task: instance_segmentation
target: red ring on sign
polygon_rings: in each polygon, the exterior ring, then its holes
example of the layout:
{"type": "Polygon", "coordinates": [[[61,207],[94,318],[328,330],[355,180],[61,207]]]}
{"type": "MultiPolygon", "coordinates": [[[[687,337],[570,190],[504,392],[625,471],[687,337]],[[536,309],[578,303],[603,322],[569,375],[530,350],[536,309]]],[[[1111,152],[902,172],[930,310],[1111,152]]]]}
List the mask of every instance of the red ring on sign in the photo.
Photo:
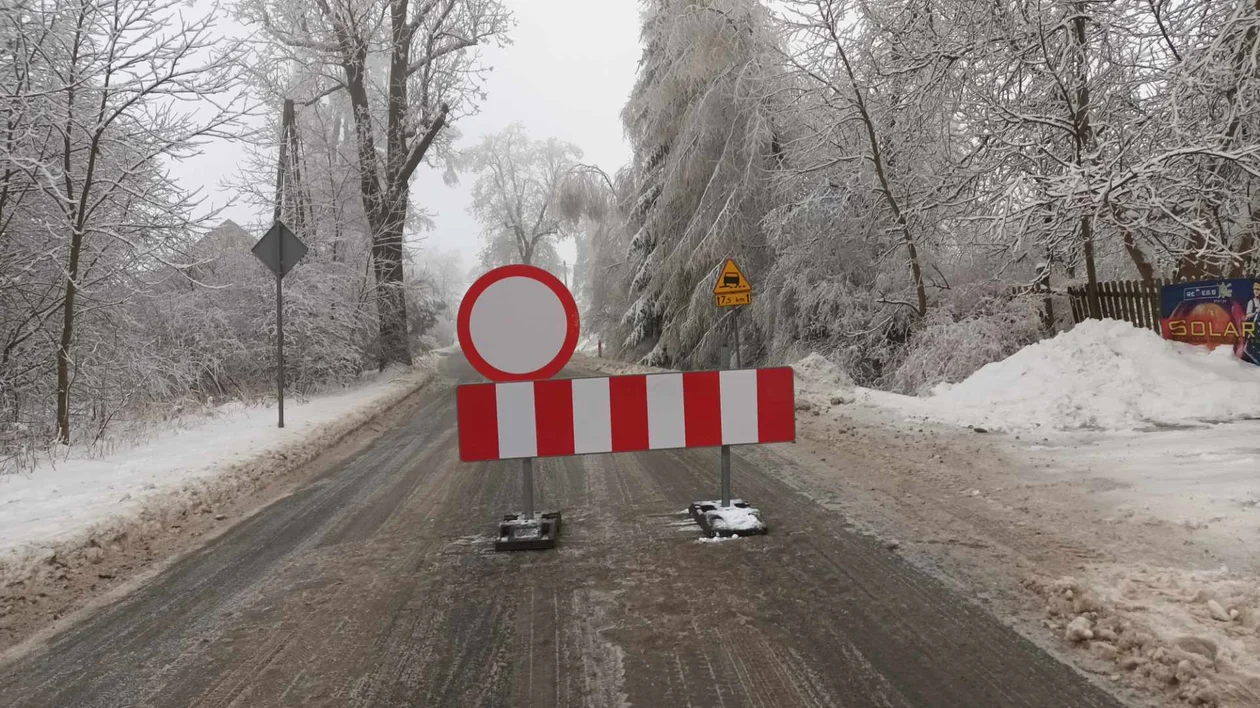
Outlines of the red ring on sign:
{"type": "Polygon", "coordinates": [[[550,378],[560,371],[570,359],[577,346],[580,325],[578,309],[571,293],[559,279],[549,272],[535,266],[520,264],[512,264],[493,269],[474,282],[462,299],[457,317],[457,333],[461,349],[473,368],[492,381],[524,381],[550,378]],[[471,314],[476,301],[483,292],[496,282],[511,277],[525,277],[538,281],[550,289],[558,298],[566,314],[566,337],[557,355],[546,365],[534,371],[514,374],[500,370],[485,360],[477,350],[471,338],[470,326],[471,314]]]}

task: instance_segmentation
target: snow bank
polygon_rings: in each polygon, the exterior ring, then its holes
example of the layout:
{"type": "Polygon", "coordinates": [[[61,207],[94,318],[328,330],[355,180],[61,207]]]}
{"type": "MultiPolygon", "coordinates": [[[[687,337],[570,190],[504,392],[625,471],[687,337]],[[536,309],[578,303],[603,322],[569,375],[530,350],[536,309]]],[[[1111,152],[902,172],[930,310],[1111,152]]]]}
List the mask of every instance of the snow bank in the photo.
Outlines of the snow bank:
{"type": "Polygon", "coordinates": [[[831,389],[851,389],[854,385],[852,378],[840,367],[825,357],[817,353],[811,353],[791,366],[796,377],[803,382],[823,385],[831,389]]]}
{"type": "Polygon", "coordinates": [[[852,378],[838,365],[818,353],[811,353],[791,366],[794,373],[795,396],[798,410],[816,412],[827,409],[829,405],[853,402],[856,390],[852,378]]]}
{"type": "Polygon", "coordinates": [[[365,376],[361,386],[286,405],[286,428],[276,428],[276,408],[229,404],[198,425],[165,431],[141,446],[98,459],[84,458],[45,462],[27,474],[0,476],[0,566],[14,563],[52,547],[84,537],[97,527],[138,516],[149,506],[188,486],[204,483],[235,466],[249,464],[268,454],[277,454],[287,460],[318,453],[377,412],[420,386],[430,375],[432,363],[424,359],[411,370],[390,370],[378,375],[365,376]]]}
{"type": "Polygon", "coordinates": [[[1260,367],[1242,363],[1224,346],[1215,350],[1164,340],[1154,333],[1117,320],[1091,320],[1055,337],[1026,347],[1005,360],[988,364],[960,384],[937,386],[930,397],[917,398],[872,391],[863,396],[868,401],[913,415],[945,422],[1007,431],[1092,429],[1129,430],[1260,417],[1260,367]]]}

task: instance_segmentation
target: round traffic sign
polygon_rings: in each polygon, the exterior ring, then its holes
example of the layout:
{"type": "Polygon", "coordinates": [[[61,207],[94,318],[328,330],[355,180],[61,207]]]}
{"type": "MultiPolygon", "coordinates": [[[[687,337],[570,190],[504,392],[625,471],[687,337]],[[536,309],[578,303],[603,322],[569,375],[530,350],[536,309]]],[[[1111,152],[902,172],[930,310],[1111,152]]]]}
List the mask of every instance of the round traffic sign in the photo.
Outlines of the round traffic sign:
{"type": "Polygon", "coordinates": [[[463,298],[458,315],[457,327],[459,343],[470,364],[481,374],[494,381],[515,381],[545,379],[554,375],[568,362],[576,348],[579,330],[578,309],[569,290],[552,274],[534,266],[515,264],[493,269],[475,281],[463,298]]]}

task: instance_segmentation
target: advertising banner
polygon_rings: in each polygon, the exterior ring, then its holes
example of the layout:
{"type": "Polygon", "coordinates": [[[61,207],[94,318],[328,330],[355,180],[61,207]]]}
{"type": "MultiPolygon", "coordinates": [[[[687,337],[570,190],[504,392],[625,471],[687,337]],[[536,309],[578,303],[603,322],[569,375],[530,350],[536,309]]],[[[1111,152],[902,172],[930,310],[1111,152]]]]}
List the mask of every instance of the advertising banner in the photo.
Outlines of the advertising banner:
{"type": "Polygon", "coordinates": [[[1164,285],[1161,292],[1161,330],[1164,338],[1208,347],[1229,346],[1237,357],[1254,364],[1260,364],[1260,279],[1228,279],[1164,285]]]}

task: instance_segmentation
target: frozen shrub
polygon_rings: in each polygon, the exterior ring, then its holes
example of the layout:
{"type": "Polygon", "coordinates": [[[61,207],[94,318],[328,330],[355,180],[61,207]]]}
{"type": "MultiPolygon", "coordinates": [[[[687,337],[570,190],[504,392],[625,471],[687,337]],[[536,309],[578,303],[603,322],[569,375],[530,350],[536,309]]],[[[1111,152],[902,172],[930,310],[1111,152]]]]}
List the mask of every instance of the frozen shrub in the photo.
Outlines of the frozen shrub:
{"type": "Polygon", "coordinates": [[[939,383],[958,383],[986,364],[1006,358],[1020,349],[1041,339],[1043,335],[1038,310],[1041,301],[1035,297],[1008,297],[1005,286],[981,284],[947,292],[948,298],[943,298],[909,339],[904,357],[894,369],[888,382],[891,388],[906,393],[923,393],[939,383]]]}

